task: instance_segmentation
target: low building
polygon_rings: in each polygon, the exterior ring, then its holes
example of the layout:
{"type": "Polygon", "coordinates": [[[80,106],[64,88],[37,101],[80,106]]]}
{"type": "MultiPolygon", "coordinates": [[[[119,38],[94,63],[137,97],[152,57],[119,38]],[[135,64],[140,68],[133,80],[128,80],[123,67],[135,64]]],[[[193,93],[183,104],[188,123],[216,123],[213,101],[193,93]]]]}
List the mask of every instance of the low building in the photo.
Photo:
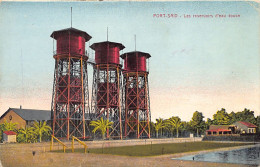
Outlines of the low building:
{"type": "Polygon", "coordinates": [[[233,125],[210,125],[209,130],[206,131],[206,135],[230,135],[235,133],[235,126],[233,125]]]}
{"type": "Polygon", "coordinates": [[[16,108],[9,108],[0,118],[0,124],[4,123],[5,121],[10,122],[17,123],[17,128],[25,128],[26,126],[30,126],[32,125],[34,121],[47,121],[47,122],[50,126],[51,120],[51,112],[47,110],[40,110],[16,108]]]}
{"type": "Polygon", "coordinates": [[[16,142],[16,136],[17,134],[15,132],[11,131],[4,131],[3,134],[3,142],[11,143],[12,142],[16,142]]]}
{"type": "Polygon", "coordinates": [[[231,125],[210,125],[209,130],[206,131],[206,135],[225,135],[238,134],[236,135],[243,134],[255,134],[256,132],[257,126],[251,123],[242,121],[238,121],[231,125]]]}
{"type": "Polygon", "coordinates": [[[251,123],[242,121],[237,121],[239,122],[236,122],[232,125],[235,125],[237,129],[240,133],[241,134],[252,134],[256,133],[256,130],[257,126],[251,123]]]}

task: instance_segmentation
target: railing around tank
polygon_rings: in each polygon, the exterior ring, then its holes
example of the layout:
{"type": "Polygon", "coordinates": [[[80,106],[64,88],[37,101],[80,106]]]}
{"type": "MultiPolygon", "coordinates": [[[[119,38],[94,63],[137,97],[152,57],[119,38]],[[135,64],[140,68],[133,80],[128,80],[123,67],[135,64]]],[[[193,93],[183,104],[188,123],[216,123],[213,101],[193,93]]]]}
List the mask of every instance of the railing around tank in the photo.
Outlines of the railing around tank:
{"type": "MultiPolygon", "coordinates": [[[[64,51],[59,54],[69,54],[69,51],[64,51]]],[[[53,53],[53,55],[57,55],[57,50],[54,50],[53,53]]],[[[85,49],[84,55],[88,55],[87,49],[86,51],[85,49]]],[[[75,52],[71,52],[71,54],[81,54],[76,52],[75,52]]]]}

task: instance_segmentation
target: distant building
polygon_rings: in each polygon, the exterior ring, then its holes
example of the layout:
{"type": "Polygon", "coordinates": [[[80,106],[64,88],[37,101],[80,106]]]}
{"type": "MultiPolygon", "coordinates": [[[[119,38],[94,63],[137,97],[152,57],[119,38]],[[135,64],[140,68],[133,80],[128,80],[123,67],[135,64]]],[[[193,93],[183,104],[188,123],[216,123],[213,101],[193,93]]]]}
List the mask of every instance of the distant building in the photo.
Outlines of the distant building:
{"type": "Polygon", "coordinates": [[[209,130],[206,131],[206,135],[230,135],[234,133],[235,133],[235,126],[233,125],[210,125],[209,130]]]}
{"type": "Polygon", "coordinates": [[[206,135],[225,135],[238,134],[236,135],[243,134],[252,134],[256,133],[256,130],[257,126],[251,123],[242,121],[238,121],[231,125],[210,125],[209,130],[206,131],[206,135]]]}
{"type": "Polygon", "coordinates": [[[9,142],[7,143],[16,142],[16,136],[17,134],[15,132],[11,131],[4,131],[3,134],[3,142],[9,142]]]}
{"type": "Polygon", "coordinates": [[[32,125],[34,121],[47,121],[47,122],[50,126],[51,120],[51,112],[47,110],[39,110],[27,109],[9,108],[0,118],[0,124],[4,123],[5,121],[10,122],[17,123],[17,128],[24,128],[29,125],[30,126],[32,125]]]}
{"type": "Polygon", "coordinates": [[[252,134],[256,133],[256,130],[257,126],[253,124],[248,122],[247,122],[240,121],[236,122],[232,125],[235,125],[238,131],[242,134],[252,134]]]}

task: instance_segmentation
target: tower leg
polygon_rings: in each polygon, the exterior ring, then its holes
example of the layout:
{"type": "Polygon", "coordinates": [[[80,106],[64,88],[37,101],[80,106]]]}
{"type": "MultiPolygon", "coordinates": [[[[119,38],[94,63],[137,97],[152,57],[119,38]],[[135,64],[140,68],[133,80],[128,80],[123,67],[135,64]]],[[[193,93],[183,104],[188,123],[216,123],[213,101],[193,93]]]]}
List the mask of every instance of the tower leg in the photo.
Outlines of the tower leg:
{"type": "Polygon", "coordinates": [[[136,138],[150,138],[150,121],[149,94],[148,89],[147,84],[148,86],[147,74],[145,73],[141,73],[137,72],[135,73],[127,73],[124,75],[125,79],[124,78],[125,84],[124,82],[125,96],[125,137],[136,138]]]}
{"type": "Polygon", "coordinates": [[[111,129],[107,129],[106,134],[106,138],[111,138],[109,137],[122,139],[122,130],[121,107],[121,102],[120,91],[121,87],[120,80],[121,75],[120,73],[120,69],[119,65],[103,64],[105,65],[96,65],[94,71],[92,98],[92,109],[95,113],[95,120],[99,120],[101,117],[106,120],[108,120],[113,123],[112,127],[111,129]]]}
{"type": "Polygon", "coordinates": [[[86,136],[86,117],[89,112],[88,101],[88,93],[87,70],[87,62],[82,58],[73,58],[68,57],[60,59],[56,59],[55,71],[54,82],[54,90],[52,103],[53,119],[53,135],[59,138],[64,138],[68,140],[73,136],[84,139],[86,136]]]}

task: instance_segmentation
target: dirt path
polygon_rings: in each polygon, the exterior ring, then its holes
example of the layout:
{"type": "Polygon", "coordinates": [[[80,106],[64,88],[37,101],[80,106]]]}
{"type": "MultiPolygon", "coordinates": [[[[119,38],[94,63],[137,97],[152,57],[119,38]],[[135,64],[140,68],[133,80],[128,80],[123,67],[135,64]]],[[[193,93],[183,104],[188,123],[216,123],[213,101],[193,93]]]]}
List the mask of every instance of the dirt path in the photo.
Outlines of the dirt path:
{"type": "MultiPolygon", "coordinates": [[[[49,143],[37,144],[10,144],[0,145],[0,159],[3,167],[32,167],[30,166],[39,167],[49,166],[62,167],[72,167],[89,166],[94,167],[98,166],[119,167],[146,167],[144,166],[153,167],[169,166],[182,167],[188,167],[192,166],[199,167],[206,167],[210,166],[215,167],[219,167],[220,165],[219,163],[202,162],[189,161],[173,160],[170,158],[193,154],[195,153],[183,153],[179,154],[167,155],[152,157],[133,157],[123,156],[109,155],[93,154],[71,153],[65,153],[67,154],[49,152],[49,143]],[[33,157],[32,151],[37,152],[33,157]]],[[[248,166],[250,165],[230,164],[221,163],[221,165],[221,167],[240,167],[248,166]]],[[[104,144],[96,143],[90,147],[99,147],[104,144]]],[[[125,142],[119,145],[124,145],[130,142],[125,142]]],[[[231,148],[225,148],[220,150],[227,150],[231,148]]],[[[199,151],[202,152],[209,152],[207,151],[199,151]]],[[[114,144],[110,144],[110,146],[114,144]]]]}

